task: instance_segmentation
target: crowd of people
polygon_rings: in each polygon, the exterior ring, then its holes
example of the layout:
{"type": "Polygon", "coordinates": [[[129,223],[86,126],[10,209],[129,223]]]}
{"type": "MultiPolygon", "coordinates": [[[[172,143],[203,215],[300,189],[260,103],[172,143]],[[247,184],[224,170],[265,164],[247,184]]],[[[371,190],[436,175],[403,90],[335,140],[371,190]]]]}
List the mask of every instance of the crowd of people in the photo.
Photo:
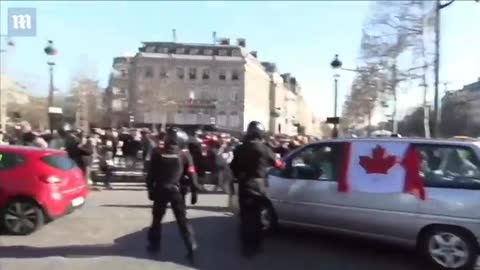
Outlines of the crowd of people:
{"type": "MultiPolygon", "coordinates": [[[[28,122],[21,122],[8,132],[0,131],[0,144],[21,145],[45,148],[64,149],[68,154],[86,174],[87,178],[91,178],[92,164],[97,164],[99,169],[106,174],[104,181],[107,188],[111,188],[110,181],[112,171],[121,167],[132,170],[141,169],[147,170],[152,150],[155,146],[163,144],[165,132],[153,130],[146,128],[128,128],[124,127],[119,129],[111,128],[104,129],[94,128],[87,132],[67,124],[61,129],[52,131],[48,130],[33,130],[28,122]]],[[[223,170],[233,160],[233,149],[242,142],[239,139],[227,133],[217,132],[206,132],[198,131],[189,138],[189,149],[191,153],[201,182],[208,182],[207,177],[212,177],[216,179],[210,181],[216,182],[218,187],[223,189],[225,178],[230,177],[230,173],[223,170]]],[[[304,136],[273,135],[265,138],[265,143],[280,157],[301,146],[317,139],[315,137],[304,136]]]]}

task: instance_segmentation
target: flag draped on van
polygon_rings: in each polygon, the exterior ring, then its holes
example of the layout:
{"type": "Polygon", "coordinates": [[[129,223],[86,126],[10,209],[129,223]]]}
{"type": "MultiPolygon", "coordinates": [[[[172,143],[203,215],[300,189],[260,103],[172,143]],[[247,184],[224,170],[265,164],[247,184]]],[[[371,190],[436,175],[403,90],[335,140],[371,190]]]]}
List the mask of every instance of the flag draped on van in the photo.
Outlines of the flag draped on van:
{"type": "Polygon", "coordinates": [[[425,197],[425,191],[423,183],[423,178],[420,173],[421,159],[420,153],[410,144],[406,142],[370,142],[360,142],[346,143],[344,151],[344,161],[341,167],[339,178],[339,191],[344,192],[352,192],[391,193],[402,192],[414,194],[424,201],[425,197]]]}

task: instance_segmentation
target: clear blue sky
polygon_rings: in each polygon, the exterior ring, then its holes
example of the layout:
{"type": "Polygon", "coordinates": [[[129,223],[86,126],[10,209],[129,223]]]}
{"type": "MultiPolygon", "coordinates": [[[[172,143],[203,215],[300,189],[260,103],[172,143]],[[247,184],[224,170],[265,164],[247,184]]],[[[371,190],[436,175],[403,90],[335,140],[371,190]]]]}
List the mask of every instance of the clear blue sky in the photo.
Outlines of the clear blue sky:
{"type": "MultiPolygon", "coordinates": [[[[362,28],[372,2],[348,1],[274,2],[243,1],[239,2],[201,2],[119,1],[51,2],[1,1],[1,35],[7,34],[6,17],[8,7],[37,7],[37,37],[14,38],[16,46],[1,55],[2,71],[28,85],[35,94],[46,95],[48,87],[48,71],[43,50],[48,39],[53,39],[59,52],[55,74],[55,85],[62,91],[68,91],[72,79],[76,74],[85,73],[100,80],[102,86],[106,86],[113,56],[136,52],[142,41],[171,41],[171,29],[177,29],[177,40],[185,42],[212,42],[212,31],[216,31],[219,37],[246,38],[248,49],[258,51],[260,60],[276,62],[281,72],[289,72],[297,76],[310,103],[315,105],[315,111],[322,116],[330,115],[333,109],[333,91],[332,74],[329,63],[337,52],[346,67],[355,68],[362,28]]],[[[466,0],[457,2],[443,11],[442,80],[451,82],[451,87],[456,88],[480,78],[480,4],[466,0]]],[[[348,92],[354,74],[345,71],[340,80],[340,103],[348,92]]],[[[412,98],[403,93],[399,106],[405,108],[413,106],[412,98]]],[[[410,90],[409,95],[422,96],[410,90]]],[[[5,49],[5,40],[0,43],[5,49]]]]}

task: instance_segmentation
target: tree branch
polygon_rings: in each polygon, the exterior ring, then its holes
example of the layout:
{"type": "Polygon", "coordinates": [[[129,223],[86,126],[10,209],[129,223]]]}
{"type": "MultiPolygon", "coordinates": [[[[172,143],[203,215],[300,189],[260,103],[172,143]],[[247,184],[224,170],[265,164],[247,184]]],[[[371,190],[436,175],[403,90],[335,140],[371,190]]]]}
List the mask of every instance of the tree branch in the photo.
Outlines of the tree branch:
{"type": "Polygon", "coordinates": [[[448,3],[442,4],[439,5],[438,8],[441,9],[445,8],[452,4],[455,0],[450,0],[448,3]]]}

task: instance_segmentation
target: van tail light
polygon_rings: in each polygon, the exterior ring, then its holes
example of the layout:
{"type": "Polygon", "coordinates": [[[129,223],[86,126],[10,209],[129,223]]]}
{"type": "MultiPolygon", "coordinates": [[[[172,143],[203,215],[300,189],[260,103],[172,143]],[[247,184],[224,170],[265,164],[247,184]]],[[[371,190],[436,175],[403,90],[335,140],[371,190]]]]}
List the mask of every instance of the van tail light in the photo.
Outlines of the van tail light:
{"type": "Polygon", "coordinates": [[[58,184],[62,182],[62,179],[56,176],[41,176],[39,177],[40,181],[51,184],[58,184]]]}

